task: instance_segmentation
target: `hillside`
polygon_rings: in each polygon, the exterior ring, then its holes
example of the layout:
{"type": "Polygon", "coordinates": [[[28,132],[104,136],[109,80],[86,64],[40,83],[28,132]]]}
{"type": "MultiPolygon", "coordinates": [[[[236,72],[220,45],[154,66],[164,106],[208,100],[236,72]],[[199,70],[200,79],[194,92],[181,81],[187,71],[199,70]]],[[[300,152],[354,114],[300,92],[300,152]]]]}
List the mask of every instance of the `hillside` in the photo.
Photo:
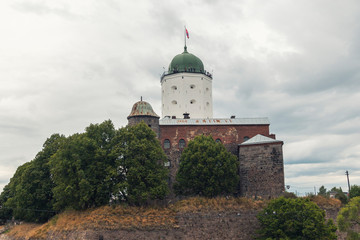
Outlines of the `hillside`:
{"type": "MultiPolygon", "coordinates": [[[[81,212],[71,211],[64,212],[56,216],[46,223],[42,225],[24,223],[20,225],[14,226],[5,234],[1,235],[0,239],[113,239],[182,239],[186,238],[199,239],[199,238],[226,239],[234,238],[239,239],[252,239],[258,226],[256,218],[256,213],[266,205],[266,201],[241,198],[226,198],[222,197],[210,199],[197,197],[179,201],[166,207],[134,207],[118,205],[116,206],[106,206],[81,212]]],[[[339,200],[317,197],[312,200],[332,215],[336,214],[340,206],[339,200]]]]}

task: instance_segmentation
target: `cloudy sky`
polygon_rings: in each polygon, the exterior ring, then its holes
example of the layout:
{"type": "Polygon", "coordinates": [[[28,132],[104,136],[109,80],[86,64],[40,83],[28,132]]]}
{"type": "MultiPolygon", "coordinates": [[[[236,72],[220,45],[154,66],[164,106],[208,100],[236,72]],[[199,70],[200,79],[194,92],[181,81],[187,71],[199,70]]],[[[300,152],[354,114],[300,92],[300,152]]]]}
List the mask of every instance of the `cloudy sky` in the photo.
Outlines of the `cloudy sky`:
{"type": "Polygon", "coordinates": [[[347,191],[345,171],[349,171],[351,184],[360,184],[360,2],[356,0],[309,0],[299,1],[277,0],[246,0],[212,1],[126,0],[5,0],[0,3],[0,190],[7,184],[18,166],[33,159],[48,136],[54,133],[71,134],[83,131],[89,124],[111,119],[118,128],[125,125],[132,106],[141,96],[152,105],[155,111],[160,115],[160,76],[175,55],[183,51],[183,32],[185,24],[190,34],[187,50],[200,58],[209,72],[213,72],[213,89],[214,117],[269,117],[271,133],[276,133],[277,139],[284,140],[285,184],[290,185],[290,191],[301,193],[311,192],[323,185],[328,188],[335,186],[347,191]]]}

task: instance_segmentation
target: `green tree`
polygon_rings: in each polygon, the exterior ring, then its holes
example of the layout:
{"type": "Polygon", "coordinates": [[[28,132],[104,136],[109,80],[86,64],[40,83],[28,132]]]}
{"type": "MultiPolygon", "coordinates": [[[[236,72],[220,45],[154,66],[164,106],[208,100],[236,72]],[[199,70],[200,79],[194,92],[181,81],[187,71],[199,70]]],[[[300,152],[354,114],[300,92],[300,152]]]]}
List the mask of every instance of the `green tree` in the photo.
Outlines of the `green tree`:
{"type": "Polygon", "coordinates": [[[179,195],[201,195],[210,197],[222,194],[235,193],[239,181],[238,170],[238,164],[236,156],[229,153],[221,143],[216,143],[212,137],[201,135],[192,140],[184,150],[181,156],[180,164],[178,172],[176,176],[176,182],[174,185],[175,192],[179,195]]]}
{"type": "Polygon", "coordinates": [[[46,221],[55,214],[53,210],[53,198],[52,189],[54,184],[50,176],[49,159],[58,150],[65,138],[63,135],[54,134],[46,140],[41,151],[36,155],[35,159],[30,162],[23,171],[20,182],[17,184],[13,202],[16,206],[16,210],[13,215],[17,219],[34,222],[42,222],[46,221]]]}
{"type": "Polygon", "coordinates": [[[360,224],[360,197],[353,197],[346,206],[341,209],[338,215],[337,220],[338,226],[340,231],[348,233],[347,234],[347,238],[345,239],[354,240],[359,240],[360,238],[360,233],[357,231],[355,231],[356,227],[359,228],[360,224]]]}
{"type": "Polygon", "coordinates": [[[144,123],[142,122],[134,126],[120,129],[115,138],[116,145],[114,147],[112,154],[116,159],[116,172],[113,173],[113,177],[117,182],[113,192],[113,196],[115,199],[124,200],[131,204],[137,205],[146,204],[149,200],[158,199],[163,199],[169,192],[167,180],[168,176],[168,170],[163,166],[167,158],[161,147],[160,143],[156,137],[155,133],[144,123]]]}
{"type": "Polygon", "coordinates": [[[322,185],[319,189],[318,195],[324,196],[325,197],[329,196],[325,187],[322,185]]]}
{"type": "Polygon", "coordinates": [[[15,198],[16,190],[17,187],[21,181],[22,174],[30,163],[28,162],[18,167],[15,173],[8,184],[5,186],[0,196],[1,207],[0,211],[0,215],[2,219],[8,220],[12,218],[13,214],[18,212],[19,210],[17,206],[15,198]]]}
{"type": "Polygon", "coordinates": [[[55,201],[54,206],[56,210],[62,210],[66,208],[83,209],[99,206],[108,203],[111,196],[113,182],[109,179],[109,174],[115,166],[115,158],[111,157],[110,154],[113,144],[113,138],[115,135],[115,130],[112,122],[109,120],[99,124],[92,124],[87,128],[85,133],[81,134],[75,134],[67,138],[62,146],[52,157],[50,162],[52,178],[55,184],[53,190],[55,201]]]}
{"type": "Polygon", "coordinates": [[[349,192],[349,197],[352,198],[360,196],[360,186],[356,185],[352,185],[349,192]]]}
{"type": "Polygon", "coordinates": [[[264,210],[259,213],[257,217],[260,223],[261,229],[258,231],[259,235],[258,239],[294,239],[323,240],[336,239],[336,227],[330,218],[326,223],[325,218],[325,214],[324,210],[320,209],[316,204],[305,198],[287,199],[281,196],[280,198],[272,200],[264,210]]]}
{"type": "Polygon", "coordinates": [[[348,201],[348,197],[343,193],[345,192],[343,192],[341,187],[339,188],[334,187],[330,190],[333,192],[337,192],[335,196],[335,198],[340,200],[343,203],[341,204],[346,204],[348,201]]]}

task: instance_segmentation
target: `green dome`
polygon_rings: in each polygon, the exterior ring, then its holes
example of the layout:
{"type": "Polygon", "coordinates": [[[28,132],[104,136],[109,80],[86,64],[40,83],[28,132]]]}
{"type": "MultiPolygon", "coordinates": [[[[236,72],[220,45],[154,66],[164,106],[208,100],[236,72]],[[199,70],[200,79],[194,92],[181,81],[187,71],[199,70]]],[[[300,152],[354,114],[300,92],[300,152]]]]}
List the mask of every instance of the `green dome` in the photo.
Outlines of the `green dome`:
{"type": "Polygon", "coordinates": [[[170,73],[183,72],[199,72],[203,73],[204,71],[204,66],[202,62],[199,58],[192,54],[187,52],[187,48],[185,45],[184,50],[184,52],[175,56],[172,60],[169,66],[168,72],[170,73]]]}

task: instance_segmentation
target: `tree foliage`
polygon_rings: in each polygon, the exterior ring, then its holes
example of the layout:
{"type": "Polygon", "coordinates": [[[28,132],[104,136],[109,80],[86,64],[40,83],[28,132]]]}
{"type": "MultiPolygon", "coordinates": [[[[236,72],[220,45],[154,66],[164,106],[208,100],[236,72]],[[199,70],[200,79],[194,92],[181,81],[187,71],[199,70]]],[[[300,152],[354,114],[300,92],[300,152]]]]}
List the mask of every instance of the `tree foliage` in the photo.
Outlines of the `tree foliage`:
{"type": "Polygon", "coordinates": [[[108,120],[100,124],[90,124],[84,133],[78,133],[67,137],[57,134],[52,135],[44,144],[42,149],[33,160],[20,166],[0,195],[0,222],[12,218],[34,222],[42,222],[48,220],[55,212],[70,208],[79,210],[106,204],[117,194],[121,191],[124,200],[134,204],[141,204],[150,199],[164,198],[168,191],[167,180],[167,172],[162,163],[166,158],[154,133],[148,126],[142,123],[137,126],[115,130],[112,122],[108,120]]]}
{"type": "Polygon", "coordinates": [[[352,185],[349,192],[349,197],[352,198],[360,196],[360,186],[356,185],[352,185]]]}
{"type": "Polygon", "coordinates": [[[181,156],[179,169],[176,178],[177,183],[175,183],[174,187],[176,194],[191,195],[201,195],[209,197],[222,194],[235,193],[239,181],[238,170],[238,165],[237,158],[225,149],[225,147],[220,143],[216,143],[212,137],[201,135],[192,140],[184,150],[181,156]]]}
{"type": "Polygon", "coordinates": [[[348,202],[348,198],[342,190],[341,186],[340,188],[333,187],[331,190],[332,192],[336,192],[335,198],[340,200],[343,203],[341,204],[346,204],[348,202]]]}
{"type": "Polygon", "coordinates": [[[341,209],[338,215],[337,220],[338,226],[340,231],[345,232],[347,232],[347,237],[346,239],[352,240],[356,240],[360,239],[360,233],[357,231],[355,231],[356,226],[358,229],[360,226],[360,197],[353,197],[346,206],[341,209]]]}
{"type": "Polygon", "coordinates": [[[112,152],[112,156],[116,157],[116,171],[113,176],[118,180],[113,192],[114,197],[117,199],[124,199],[131,204],[139,205],[144,204],[150,200],[157,199],[163,199],[169,191],[167,182],[168,172],[164,165],[167,158],[161,147],[159,142],[156,138],[155,133],[144,123],[142,122],[134,126],[121,129],[115,137],[117,143],[112,152]]]}
{"type": "Polygon", "coordinates": [[[43,148],[31,162],[26,163],[18,168],[14,176],[10,181],[8,187],[5,187],[1,198],[3,199],[5,207],[11,210],[13,218],[33,222],[44,222],[52,216],[54,215],[53,206],[53,199],[52,188],[55,186],[50,177],[49,159],[60,147],[65,138],[64,136],[58,134],[54,134],[43,143],[43,148]]]}
{"type": "Polygon", "coordinates": [[[257,217],[260,223],[261,228],[259,231],[259,239],[308,239],[321,240],[336,239],[336,227],[332,221],[333,220],[325,221],[325,212],[314,203],[309,200],[304,198],[288,199],[281,197],[280,198],[272,200],[264,210],[259,213],[257,217]]]}
{"type": "Polygon", "coordinates": [[[326,197],[328,196],[327,189],[322,185],[319,189],[318,195],[320,195],[326,197]]]}

